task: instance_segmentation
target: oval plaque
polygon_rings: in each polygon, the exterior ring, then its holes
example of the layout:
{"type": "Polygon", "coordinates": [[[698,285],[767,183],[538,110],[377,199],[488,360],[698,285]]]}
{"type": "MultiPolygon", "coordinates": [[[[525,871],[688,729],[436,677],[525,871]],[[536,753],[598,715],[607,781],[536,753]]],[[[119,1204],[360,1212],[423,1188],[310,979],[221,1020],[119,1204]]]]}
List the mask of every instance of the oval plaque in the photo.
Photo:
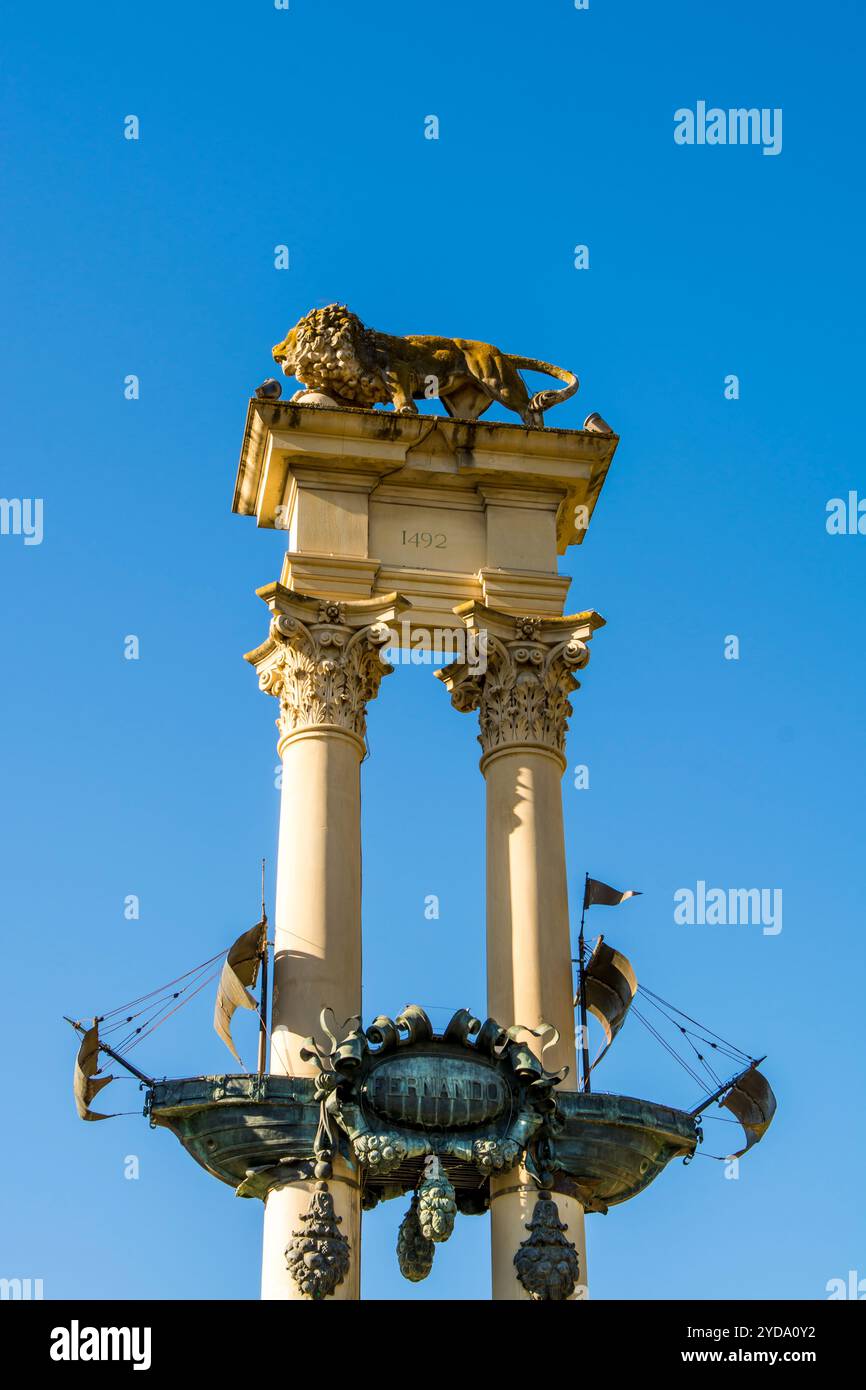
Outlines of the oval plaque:
{"type": "Polygon", "coordinates": [[[385,1059],[371,1072],[366,1085],[368,1101],[378,1114],[394,1122],[414,1127],[460,1128],[479,1124],[497,1117],[508,1104],[509,1090],[503,1078],[488,1065],[470,1058],[457,1058],[415,1051],[385,1059]]]}

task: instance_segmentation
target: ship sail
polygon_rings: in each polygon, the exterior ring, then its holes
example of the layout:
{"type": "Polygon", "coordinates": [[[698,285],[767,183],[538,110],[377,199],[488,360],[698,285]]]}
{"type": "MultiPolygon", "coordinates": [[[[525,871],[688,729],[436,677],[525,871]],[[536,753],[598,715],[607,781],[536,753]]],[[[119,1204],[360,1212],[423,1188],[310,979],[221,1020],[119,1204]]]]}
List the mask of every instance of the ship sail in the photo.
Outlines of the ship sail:
{"type": "Polygon", "coordinates": [[[728,1157],[738,1159],[762,1139],[768,1128],[776,1111],[776,1098],[767,1080],[754,1066],[736,1079],[724,1100],[720,1101],[720,1106],[728,1108],[743,1127],[747,1141],[744,1147],[728,1157]]]}
{"type": "Polygon", "coordinates": [[[73,1089],[76,1108],[81,1120],[93,1121],[115,1117],[90,1110],[90,1104],[102,1089],[115,1079],[112,1075],[101,1077],[94,1075],[98,1071],[99,1053],[98,1024],[94,1021],[92,1027],[84,1032],[74,1065],[73,1089]]]}
{"type": "MultiPolygon", "coordinates": [[[[586,1007],[601,1024],[605,1035],[605,1043],[592,1065],[596,1066],[611,1045],[625,1020],[638,988],[637,978],[628,958],[604,942],[603,936],[599,936],[584,973],[586,1007]]],[[[579,995],[575,1000],[575,1007],[579,1002],[579,995]]]]}
{"type": "Polygon", "coordinates": [[[241,1060],[236,1050],[231,1032],[231,1021],[237,1007],[258,1011],[258,1003],[248,990],[255,985],[266,943],[267,923],[264,919],[242,934],[231,947],[224,963],[217,993],[214,1016],[214,1028],[239,1063],[241,1060]]]}

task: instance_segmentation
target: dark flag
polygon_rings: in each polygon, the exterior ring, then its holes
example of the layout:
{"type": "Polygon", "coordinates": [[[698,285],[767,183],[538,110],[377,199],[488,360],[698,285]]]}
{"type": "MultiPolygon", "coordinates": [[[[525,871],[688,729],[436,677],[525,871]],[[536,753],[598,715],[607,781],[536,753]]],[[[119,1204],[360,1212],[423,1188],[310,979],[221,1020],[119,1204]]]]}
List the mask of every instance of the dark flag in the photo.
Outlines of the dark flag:
{"type": "Polygon", "coordinates": [[[628,898],[641,895],[640,890],[632,890],[620,891],[601,882],[588,877],[586,881],[584,901],[584,910],[593,905],[604,905],[611,906],[618,905],[628,898]]]}

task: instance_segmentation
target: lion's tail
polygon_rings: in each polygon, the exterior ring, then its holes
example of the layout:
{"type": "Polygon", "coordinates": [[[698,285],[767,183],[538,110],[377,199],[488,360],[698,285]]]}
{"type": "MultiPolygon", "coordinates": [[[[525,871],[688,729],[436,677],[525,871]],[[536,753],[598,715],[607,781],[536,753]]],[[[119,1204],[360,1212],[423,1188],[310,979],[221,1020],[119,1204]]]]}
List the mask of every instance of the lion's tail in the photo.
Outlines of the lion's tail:
{"type": "Polygon", "coordinates": [[[566,383],[562,390],[541,390],[531,397],[529,404],[529,410],[543,412],[567,400],[576,393],[580,385],[578,377],[569,370],[538,360],[509,354],[510,361],[520,370],[530,370],[548,375],[566,383]]]}

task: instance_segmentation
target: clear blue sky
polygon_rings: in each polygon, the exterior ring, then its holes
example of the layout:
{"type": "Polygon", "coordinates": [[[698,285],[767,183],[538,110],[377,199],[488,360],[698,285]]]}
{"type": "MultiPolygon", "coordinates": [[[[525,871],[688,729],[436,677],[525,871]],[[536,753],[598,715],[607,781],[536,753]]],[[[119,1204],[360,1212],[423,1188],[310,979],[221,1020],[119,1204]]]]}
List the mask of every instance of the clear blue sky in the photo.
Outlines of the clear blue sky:
{"type": "MultiPolygon", "coordinates": [[[[255,918],[258,858],[276,845],[274,710],[240,656],[264,638],[266,613],[253,591],[279,574],[280,539],[229,513],[247,395],[273,369],[268,349],[306,309],[339,298],[380,329],[477,337],[575,368],[583,385],[554,421],[572,427],[598,409],[623,438],[585,545],[564,558],[572,611],[594,606],[608,618],[574,707],[568,763],[590,765],[590,790],[564,783],[573,908],[584,872],[645,894],[598,922],[650,986],[767,1061],[780,1103],[776,1124],[733,1182],[710,1160],[672,1165],[645,1195],[590,1222],[590,1275],[594,1297],[822,1297],[827,1279],[866,1269],[862,1220],[864,641],[865,536],[828,536],[826,501],[865,487],[863,405],[862,7],[858,3],[593,1],[585,13],[563,0],[543,4],[322,0],[198,5],[155,1],[147,6],[42,4],[9,11],[3,68],[3,496],[44,499],[44,543],[2,535],[4,1014],[3,1276],[43,1277],[46,1296],[256,1297],[262,1210],[201,1173],[171,1136],[135,1117],[84,1127],[70,1101],[73,1039],[60,1014],[103,1010],[205,958],[255,918]],[[673,112],[697,104],[783,108],[783,150],[675,146],[673,112]],[[784,930],[675,925],[673,892],[696,883],[784,889],[784,930]],[[289,244],[291,270],[273,269],[275,244],[289,244]],[[140,894],[141,920],[124,920],[124,897],[140,894]],[[141,660],[123,660],[123,638],[139,635],[141,660]],[[125,115],[140,116],[141,140],[123,139],[125,115]],[[573,269],[575,244],[590,246],[590,270],[573,269]],[[740,660],[723,659],[725,635],[740,636],[740,660]],[[123,379],[140,376],[140,400],[124,400],[123,379]],[[422,138],[428,114],[440,117],[440,140],[422,138]],[[740,377],[740,400],[724,399],[727,375],[740,377]],[[122,1175],[129,1154],[141,1159],[137,1182],[122,1175]]],[[[392,1012],[408,1001],[483,1011],[483,805],[473,719],[457,715],[427,668],[390,677],[370,715],[371,758],[365,766],[365,1013],[392,1012]],[[424,896],[441,896],[440,921],[424,920],[424,896]]],[[[403,1203],[390,1203],[365,1220],[364,1285],[368,1297],[485,1296],[487,1219],[462,1219],[425,1285],[403,1283],[392,1252],[403,1203]]],[[[631,1020],[598,1079],[607,1089],[691,1105],[697,1090],[631,1020]]],[[[211,998],[203,996],[141,1051],[157,1075],[224,1071],[230,1060],[210,1027],[211,998]]],[[[725,1152],[730,1128],[707,1124],[707,1150],[725,1152]]],[[[129,1109],[141,1098],[125,1080],[113,1088],[129,1109]]]]}

